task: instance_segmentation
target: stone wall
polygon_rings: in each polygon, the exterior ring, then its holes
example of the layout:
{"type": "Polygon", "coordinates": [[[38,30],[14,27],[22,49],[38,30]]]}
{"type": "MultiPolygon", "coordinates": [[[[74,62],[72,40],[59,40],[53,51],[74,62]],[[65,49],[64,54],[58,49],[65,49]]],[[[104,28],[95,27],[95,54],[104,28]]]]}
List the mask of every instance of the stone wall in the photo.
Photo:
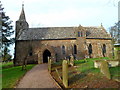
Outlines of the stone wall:
{"type": "MultiPolygon", "coordinates": [[[[85,37],[80,37],[76,39],[62,40],[43,40],[39,41],[41,40],[27,41],[17,41],[16,46],[15,61],[16,65],[19,64],[21,64],[23,59],[24,59],[27,54],[29,58],[31,57],[32,58],[36,58],[37,55],[38,63],[43,63],[43,54],[46,49],[50,51],[51,55],[51,59],[54,61],[58,61],[64,59],[68,59],[71,54],[73,55],[75,59],[81,59],[85,58],[86,53],[88,56],[88,50],[87,45],[91,44],[92,45],[92,49],[93,53],[92,54],[92,58],[103,57],[102,53],[102,49],[101,48],[104,43],[106,46],[106,57],[109,57],[109,53],[112,53],[111,42],[110,40],[105,40],[89,39],[85,39],[85,37]],[[74,45],[76,45],[77,49],[77,54],[74,54],[74,45]],[[66,47],[65,48],[65,54],[63,54],[62,46],[66,47]],[[30,50],[31,47],[32,49],[32,56],[29,56],[30,50]],[[84,52],[87,50],[87,53],[84,52]]],[[[34,61],[31,61],[35,59],[29,59],[28,62],[32,62],[34,61]]],[[[35,61],[36,63],[36,60],[35,61]]]]}
{"type": "Polygon", "coordinates": [[[29,54],[29,48],[32,47],[32,51],[33,55],[32,56],[36,55],[37,53],[38,57],[38,63],[43,63],[43,53],[46,49],[50,51],[51,53],[51,57],[53,61],[59,61],[59,60],[67,58],[70,54],[73,54],[73,45],[76,44],[76,40],[45,40],[41,41],[37,40],[38,41],[18,41],[16,45],[16,54],[15,52],[16,57],[15,60],[16,64],[21,62],[24,58],[26,54],[29,54]],[[65,47],[65,54],[62,53],[62,48],[63,44],[65,47]]]}
{"type": "Polygon", "coordinates": [[[106,50],[105,57],[110,57],[110,56],[112,53],[112,49],[111,40],[106,40],[102,39],[104,40],[98,39],[86,39],[87,45],[91,44],[93,48],[92,49],[92,58],[104,57],[102,51],[103,44],[107,45],[106,46],[106,50]]]}

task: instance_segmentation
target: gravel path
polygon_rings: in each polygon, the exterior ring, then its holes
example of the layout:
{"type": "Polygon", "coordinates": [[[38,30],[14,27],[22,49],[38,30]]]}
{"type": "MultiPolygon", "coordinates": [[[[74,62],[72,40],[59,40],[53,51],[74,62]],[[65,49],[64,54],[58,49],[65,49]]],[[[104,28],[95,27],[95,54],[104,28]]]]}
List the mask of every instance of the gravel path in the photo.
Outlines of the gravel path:
{"type": "Polygon", "coordinates": [[[16,88],[59,88],[55,82],[51,77],[49,73],[48,72],[47,68],[47,64],[40,64],[38,65],[37,65],[31,69],[31,70],[27,72],[25,76],[21,79],[16,88]]]}

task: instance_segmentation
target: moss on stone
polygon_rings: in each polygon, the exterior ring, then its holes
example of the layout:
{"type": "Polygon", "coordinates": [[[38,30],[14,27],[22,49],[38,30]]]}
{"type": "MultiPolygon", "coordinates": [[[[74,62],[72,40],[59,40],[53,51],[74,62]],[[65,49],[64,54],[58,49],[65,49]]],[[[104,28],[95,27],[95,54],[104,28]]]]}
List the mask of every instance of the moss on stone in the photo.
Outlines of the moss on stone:
{"type": "Polygon", "coordinates": [[[101,64],[100,68],[101,72],[102,73],[109,79],[111,79],[111,77],[108,65],[107,61],[102,61],[101,64]]]}

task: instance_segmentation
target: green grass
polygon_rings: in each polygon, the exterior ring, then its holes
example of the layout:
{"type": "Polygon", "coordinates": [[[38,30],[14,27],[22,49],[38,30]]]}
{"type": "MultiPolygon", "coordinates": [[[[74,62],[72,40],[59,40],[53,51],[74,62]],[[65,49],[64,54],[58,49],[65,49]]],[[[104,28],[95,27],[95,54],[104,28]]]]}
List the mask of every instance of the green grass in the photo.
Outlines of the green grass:
{"type": "Polygon", "coordinates": [[[5,63],[2,63],[2,69],[10,67],[13,67],[13,62],[9,62],[5,63]]]}
{"type": "Polygon", "coordinates": [[[120,46],[118,47],[114,47],[116,50],[120,50],[120,46]]]}
{"type": "Polygon", "coordinates": [[[52,64],[52,67],[61,66],[62,65],[62,61],[64,60],[61,60],[52,64]]]}
{"type": "MultiPolygon", "coordinates": [[[[74,64],[80,67],[77,69],[81,72],[100,72],[100,70],[95,68],[94,67],[94,60],[99,60],[104,59],[109,60],[109,58],[107,57],[102,57],[98,58],[87,58],[86,60],[88,61],[86,63],[85,60],[86,59],[77,60],[74,60],[74,64]]],[[[54,67],[63,65],[62,64],[62,60],[58,62],[57,62],[52,65],[54,67]]]]}
{"type": "MultiPolygon", "coordinates": [[[[93,60],[89,60],[88,62],[85,62],[81,60],[80,61],[79,59],[78,64],[76,60],[77,65],[76,63],[76,65],[80,67],[76,68],[81,72],[83,73],[94,72],[92,73],[98,72],[96,73],[100,72],[100,70],[95,68],[94,69],[94,64],[93,60]],[[80,62],[81,61],[83,62],[80,62]]],[[[95,60],[96,60],[96,59],[95,58],[95,60]]]]}
{"type": "MultiPolygon", "coordinates": [[[[91,65],[95,64],[92,62],[95,60],[99,60],[104,59],[102,60],[106,59],[104,60],[110,60],[110,58],[106,57],[101,57],[99,58],[87,58],[86,60],[88,61],[86,63],[91,65]]],[[[76,60],[74,61],[75,65],[81,64],[85,63],[85,59],[81,59],[82,60],[76,60]]]]}
{"type": "MultiPolygon", "coordinates": [[[[94,60],[99,60],[104,59],[109,60],[109,58],[105,57],[102,58],[98,59],[100,58],[95,58],[91,59],[93,58],[87,59],[88,62],[85,62],[84,59],[82,60],[75,61],[75,65],[80,66],[77,68],[80,72],[85,73],[100,73],[100,69],[98,68],[94,68],[94,60]]],[[[116,67],[111,67],[109,68],[111,76],[113,77],[111,78],[116,78],[114,77],[119,78],[120,78],[120,66],[116,67]]]]}
{"type": "Polygon", "coordinates": [[[116,67],[112,67],[108,68],[110,69],[110,72],[112,76],[112,78],[116,77],[120,79],[120,66],[116,67]]]}
{"type": "Polygon", "coordinates": [[[23,72],[21,69],[23,67],[19,66],[13,67],[13,65],[10,61],[10,63],[4,64],[1,66],[5,68],[2,69],[2,88],[13,88],[14,86],[21,77],[25,75],[25,73],[29,70],[34,66],[35,66],[35,64],[27,65],[27,71],[24,70],[23,72]],[[9,67],[10,66],[12,67],[9,67]]]}

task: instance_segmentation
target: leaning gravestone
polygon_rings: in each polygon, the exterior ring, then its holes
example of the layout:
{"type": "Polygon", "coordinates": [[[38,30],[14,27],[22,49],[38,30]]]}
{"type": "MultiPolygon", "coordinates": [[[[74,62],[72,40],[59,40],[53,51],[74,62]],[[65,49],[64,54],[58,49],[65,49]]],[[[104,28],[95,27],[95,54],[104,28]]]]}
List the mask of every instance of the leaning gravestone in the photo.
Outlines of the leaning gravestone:
{"type": "Polygon", "coordinates": [[[66,87],[64,88],[68,88],[68,62],[65,60],[63,60],[62,65],[62,75],[63,85],[66,87]]]}
{"type": "Polygon", "coordinates": [[[100,69],[101,73],[102,73],[109,79],[111,79],[111,77],[108,65],[107,61],[101,61],[100,69]]]}
{"type": "Polygon", "coordinates": [[[70,65],[73,66],[74,66],[74,58],[72,54],[70,57],[70,65]]]}

